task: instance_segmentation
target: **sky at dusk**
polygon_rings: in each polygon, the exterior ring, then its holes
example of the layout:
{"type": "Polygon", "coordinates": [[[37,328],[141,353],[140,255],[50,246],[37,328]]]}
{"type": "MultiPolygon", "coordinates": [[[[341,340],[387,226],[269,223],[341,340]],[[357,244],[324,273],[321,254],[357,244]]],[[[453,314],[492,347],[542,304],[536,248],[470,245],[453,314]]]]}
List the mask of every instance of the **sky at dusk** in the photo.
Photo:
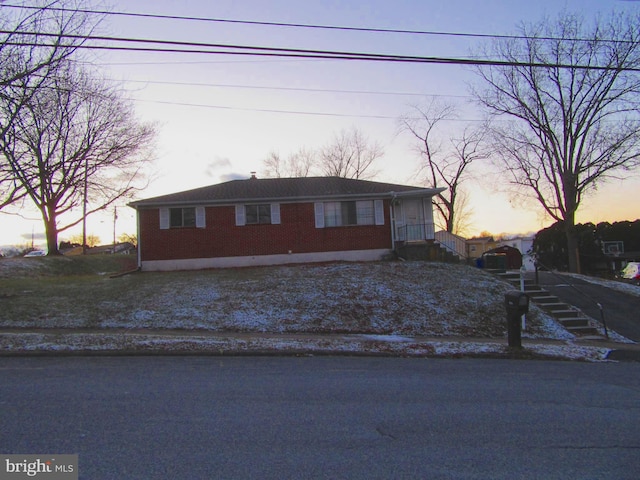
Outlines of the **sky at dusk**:
{"type": "MultiPolygon", "coordinates": [[[[355,128],[384,147],[385,156],[378,160],[375,180],[400,184],[425,185],[417,173],[420,163],[414,138],[399,128],[399,118],[412,113],[412,106],[436,98],[459,105],[459,119],[447,122],[442,139],[483,118],[469,95],[469,84],[479,80],[472,70],[463,66],[173,53],[149,53],[105,51],[86,54],[104,75],[122,84],[142,121],[157,123],[158,138],[151,184],[138,195],[140,199],[249,176],[253,170],[261,176],[264,159],[273,151],[284,157],[302,148],[317,149],[328,143],[342,130],[355,128]]],[[[419,0],[324,0],[320,1],[272,0],[231,1],[105,0],[103,6],[112,11],[251,21],[484,34],[515,34],[517,24],[556,16],[562,10],[581,12],[588,17],[609,13],[614,9],[639,10],[640,2],[613,0],[540,0],[533,2],[506,0],[454,0],[444,1],[419,0]]],[[[470,57],[487,40],[458,36],[348,31],[171,19],[137,18],[108,15],[99,26],[99,34],[122,37],[306,49],[444,57],[470,57]]],[[[523,204],[506,194],[493,168],[488,163],[474,166],[475,178],[465,183],[473,211],[467,235],[534,232],[551,224],[537,203],[523,204]]],[[[636,176],[609,182],[583,201],[577,222],[633,220],[640,217],[637,199],[640,188],[640,171],[636,176]]],[[[34,221],[0,213],[0,244],[21,243],[42,237],[44,229],[36,212],[21,212],[34,221]]],[[[88,234],[97,234],[107,244],[113,236],[113,211],[89,218],[88,234]]],[[[123,205],[119,206],[115,233],[135,233],[135,211],[123,205]]]]}

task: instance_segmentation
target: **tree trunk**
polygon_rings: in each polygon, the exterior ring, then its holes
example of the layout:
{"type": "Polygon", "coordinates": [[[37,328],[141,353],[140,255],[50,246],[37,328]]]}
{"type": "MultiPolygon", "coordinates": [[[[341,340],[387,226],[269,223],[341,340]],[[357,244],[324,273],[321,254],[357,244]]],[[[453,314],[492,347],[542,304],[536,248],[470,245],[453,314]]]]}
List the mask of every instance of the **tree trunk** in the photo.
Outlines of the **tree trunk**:
{"type": "Polygon", "coordinates": [[[564,217],[564,226],[567,239],[567,248],[569,273],[580,273],[579,249],[578,244],[578,236],[575,227],[575,215],[578,205],[577,201],[578,191],[576,183],[577,175],[567,171],[563,175],[563,186],[565,210],[564,217]]]}
{"type": "Polygon", "coordinates": [[[580,268],[578,238],[575,229],[575,223],[574,218],[565,219],[565,232],[567,240],[569,273],[581,273],[580,268]]]}
{"type": "Polygon", "coordinates": [[[54,209],[49,209],[48,214],[44,216],[47,244],[47,255],[61,255],[58,247],[58,236],[57,223],[54,209]]]}
{"type": "Polygon", "coordinates": [[[449,233],[453,233],[454,229],[454,223],[453,212],[450,217],[446,220],[446,231],[449,233]]]}

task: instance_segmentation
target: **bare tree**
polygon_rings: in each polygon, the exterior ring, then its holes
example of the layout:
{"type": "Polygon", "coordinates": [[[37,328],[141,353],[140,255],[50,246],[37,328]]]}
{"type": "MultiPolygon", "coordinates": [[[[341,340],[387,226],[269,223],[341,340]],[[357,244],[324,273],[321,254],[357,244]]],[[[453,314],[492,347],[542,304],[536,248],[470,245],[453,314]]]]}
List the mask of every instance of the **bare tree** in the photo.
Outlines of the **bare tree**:
{"type": "Polygon", "coordinates": [[[350,130],[343,130],[334,138],[333,142],[321,149],[320,154],[320,165],[323,175],[359,179],[370,179],[376,176],[377,172],[373,168],[376,160],[384,155],[384,150],[378,143],[369,141],[358,129],[354,128],[350,130]]]}
{"type": "Polygon", "coordinates": [[[137,234],[135,233],[123,233],[118,236],[118,242],[123,243],[130,243],[135,246],[137,247],[138,241],[137,234]]]}
{"type": "Polygon", "coordinates": [[[69,237],[69,243],[73,245],[85,245],[90,248],[96,247],[101,244],[101,240],[99,236],[92,234],[85,235],[81,234],[76,234],[69,237]]]}
{"type": "MultiPolygon", "coordinates": [[[[34,2],[14,2],[10,5],[0,4],[0,100],[2,107],[0,111],[0,137],[4,136],[20,110],[37,90],[56,69],[59,63],[72,56],[83,42],[82,35],[87,35],[95,28],[100,18],[74,9],[79,5],[78,1],[68,0],[39,0],[34,2]],[[79,35],[70,38],[66,35],[79,35]]],[[[15,179],[9,164],[0,157],[0,209],[25,197],[27,193],[15,179]]]]}
{"type": "Polygon", "coordinates": [[[78,224],[89,215],[131,195],[135,191],[155,133],[153,127],[139,123],[136,119],[130,103],[125,100],[117,89],[103,81],[97,81],[70,62],[59,64],[55,75],[51,75],[20,110],[0,142],[0,147],[13,174],[14,180],[24,190],[41,213],[45,226],[49,254],[58,254],[58,233],[78,224]],[[79,206],[84,206],[82,213],[78,213],[79,206]]]}
{"type": "Polygon", "coordinates": [[[316,155],[314,151],[303,147],[296,152],[290,155],[285,159],[281,158],[280,154],[276,152],[271,152],[267,158],[263,162],[265,168],[264,175],[271,178],[296,177],[306,177],[311,174],[316,163],[316,155]]]}
{"type": "Polygon", "coordinates": [[[472,217],[474,213],[474,209],[470,203],[471,198],[469,194],[466,190],[459,190],[456,198],[455,215],[452,233],[465,237],[469,235],[473,225],[472,217]]]}
{"type": "Polygon", "coordinates": [[[415,106],[414,110],[419,116],[408,116],[401,119],[402,127],[410,132],[419,141],[418,149],[422,158],[420,170],[421,174],[426,174],[426,182],[430,188],[443,187],[447,189],[434,197],[434,204],[437,214],[443,223],[442,227],[448,232],[460,234],[466,228],[469,216],[468,197],[461,187],[462,183],[469,177],[469,168],[472,163],[487,158],[489,153],[485,143],[486,127],[474,128],[466,127],[459,138],[450,137],[446,146],[440,128],[442,123],[456,118],[456,107],[452,104],[433,100],[424,106],[415,106]]]}
{"type": "Polygon", "coordinates": [[[504,65],[479,67],[478,72],[485,85],[474,91],[475,96],[491,113],[509,120],[505,122],[494,122],[495,144],[515,186],[525,187],[552,218],[563,223],[569,249],[569,270],[579,272],[578,243],[574,229],[576,212],[584,196],[606,179],[638,167],[640,151],[640,123],[638,117],[640,102],[640,15],[615,14],[588,27],[580,16],[565,13],[555,22],[546,20],[537,24],[521,26],[521,37],[498,40],[489,50],[490,55],[505,61],[504,65]]]}

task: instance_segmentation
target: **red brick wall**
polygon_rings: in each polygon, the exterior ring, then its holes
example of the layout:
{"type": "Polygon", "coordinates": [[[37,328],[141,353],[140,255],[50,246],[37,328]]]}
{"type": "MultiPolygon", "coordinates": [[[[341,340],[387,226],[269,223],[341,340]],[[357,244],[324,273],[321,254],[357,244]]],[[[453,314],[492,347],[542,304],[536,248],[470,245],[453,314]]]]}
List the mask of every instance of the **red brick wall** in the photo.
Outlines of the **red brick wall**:
{"type": "Polygon", "coordinates": [[[314,203],[292,204],[281,204],[281,225],[257,225],[235,226],[235,206],[213,207],[206,207],[206,228],[183,228],[160,230],[159,225],[159,209],[145,209],[139,211],[141,256],[142,261],[199,258],[263,255],[294,253],[302,253],[391,248],[391,232],[388,201],[385,201],[385,226],[362,226],[315,228],[314,203]]]}

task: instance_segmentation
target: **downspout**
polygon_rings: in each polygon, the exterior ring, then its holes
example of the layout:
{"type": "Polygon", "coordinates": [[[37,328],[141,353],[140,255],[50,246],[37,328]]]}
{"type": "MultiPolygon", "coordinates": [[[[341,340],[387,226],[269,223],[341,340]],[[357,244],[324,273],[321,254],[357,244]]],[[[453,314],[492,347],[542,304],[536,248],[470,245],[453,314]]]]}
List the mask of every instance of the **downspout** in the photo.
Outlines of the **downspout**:
{"type": "Polygon", "coordinates": [[[141,262],[141,250],[142,242],[141,244],[140,225],[140,218],[139,209],[135,206],[136,212],[136,224],[137,246],[137,262],[138,270],[141,270],[142,267],[141,262]]]}
{"type": "Polygon", "coordinates": [[[391,192],[390,213],[391,234],[392,242],[392,251],[397,254],[396,247],[396,241],[395,222],[394,209],[394,205],[396,198],[396,194],[393,192],[391,192]]]}

